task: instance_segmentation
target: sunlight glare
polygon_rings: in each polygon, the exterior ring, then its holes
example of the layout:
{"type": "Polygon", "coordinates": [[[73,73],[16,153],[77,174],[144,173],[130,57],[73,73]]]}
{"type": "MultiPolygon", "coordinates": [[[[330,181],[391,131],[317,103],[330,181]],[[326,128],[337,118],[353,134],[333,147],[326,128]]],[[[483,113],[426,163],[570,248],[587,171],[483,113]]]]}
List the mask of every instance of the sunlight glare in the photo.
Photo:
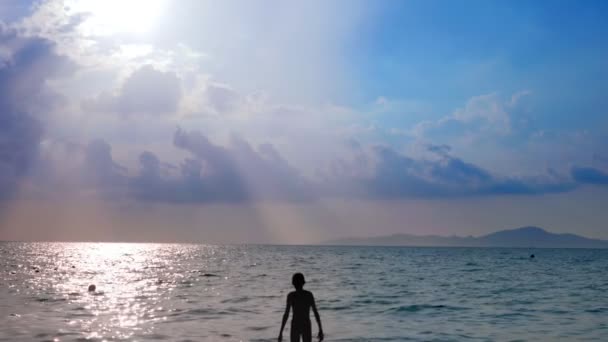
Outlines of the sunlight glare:
{"type": "Polygon", "coordinates": [[[81,27],[87,34],[102,35],[108,35],[120,33],[127,33],[140,34],[148,32],[153,26],[161,14],[165,4],[163,0],[76,0],[68,6],[73,13],[84,13],[90,15],[83,23],[81,27]]]}

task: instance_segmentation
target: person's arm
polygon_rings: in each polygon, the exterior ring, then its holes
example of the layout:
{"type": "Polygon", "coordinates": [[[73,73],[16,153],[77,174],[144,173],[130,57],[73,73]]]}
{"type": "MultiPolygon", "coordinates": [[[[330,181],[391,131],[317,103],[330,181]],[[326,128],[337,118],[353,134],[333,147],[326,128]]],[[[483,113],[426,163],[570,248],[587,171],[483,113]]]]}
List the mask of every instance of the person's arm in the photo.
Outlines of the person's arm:
{"type": "Polygon", "coordinates": [[[290,293],[287,297],[286,306],[285,311],[283,316],[282,321],[281,327],[278,339],[279,342],[282,341],[282,334],[285,325],[289,316],[291,304],[291,300],[290,295],[291,295],[290,293]]]}
{"type": "Polygon", "coordinates": [[[318,313],[314,297],[311,292],[312,302],[312,308],[316,321],[318,325],[319,332],[318,335],[319,341],[323,341],[324,337],[324,335],[321,322],[319,313],[318,313]]]}

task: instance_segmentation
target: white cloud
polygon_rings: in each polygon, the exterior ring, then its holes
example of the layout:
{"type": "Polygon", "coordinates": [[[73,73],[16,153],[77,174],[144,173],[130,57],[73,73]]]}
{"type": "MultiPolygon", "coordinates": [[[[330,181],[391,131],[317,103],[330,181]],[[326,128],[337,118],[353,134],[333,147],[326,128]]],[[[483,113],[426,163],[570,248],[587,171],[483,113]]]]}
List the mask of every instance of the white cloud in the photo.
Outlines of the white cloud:
{"type": "Polygon", "coordinates": [[[452,114],[451,118],[455,120],[467,123],[479,120],[484,122],[484,128],[488,128],[495,129],[498,133],[507,134],[511,131],[511,121],[508,111],[509,103],[503,103],[497,93],[492,93],[484,95],[475,96],[468,100],[464,108],[458,109],[452,114]]]}
{"type": "Polygon", "coordinates": [[[480,135],[489,134],[510,135],[513,130],[513,113],[519,110],[523,99],[532,93],[528,91],[521,91],[514,94],[509,98],[505,100],[497,92],[472,97],[465,103],[464,107],[456,109],[454,112],[435,121],[426,120],[420,122],[413,127],[411,131],[412,135],[419,138],[424,138],[428,136],[432,136],[432,131],[444,129],[448,126],[453,124],[462,125],[458,128],[458,132],[450,132],[451,135],[468,135],[469,140],[472,134],[480,135]]]}
{"type": "Polygon", "coordinates": [[[83,105],[84,109],[104,112],[126,114],[174,114],[178,109],[182,94],[182,88],[181,81],[174,72],[166,72],[158,70],[149,65],[145,65],[133,72],[124,82],[121,86],[114,94],[105,92],[92,99],[86,101],[83,105]]]}

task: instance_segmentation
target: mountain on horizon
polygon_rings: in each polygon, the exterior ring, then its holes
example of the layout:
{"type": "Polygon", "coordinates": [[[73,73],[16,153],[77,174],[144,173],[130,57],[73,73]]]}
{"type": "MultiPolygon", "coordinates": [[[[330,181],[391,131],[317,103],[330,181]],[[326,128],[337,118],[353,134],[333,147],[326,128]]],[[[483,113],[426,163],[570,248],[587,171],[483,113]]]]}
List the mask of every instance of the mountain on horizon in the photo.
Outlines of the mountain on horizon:
{"type": "Polygon", "coordinates": [[[476,237],[472,236],[463,237],[459,236],[452,236],[395,234],[386,236],[382,236],[362,238],[350,238],[338,239],[327,241],[323,244],[336,245],[406,246],[467,247],[513,247],[536,248],[608,248],[608,240],[593,239],[573,234],[558,234],[549,232],[541,228],[532,226],[499,231],[485,235],[476,237]]]}

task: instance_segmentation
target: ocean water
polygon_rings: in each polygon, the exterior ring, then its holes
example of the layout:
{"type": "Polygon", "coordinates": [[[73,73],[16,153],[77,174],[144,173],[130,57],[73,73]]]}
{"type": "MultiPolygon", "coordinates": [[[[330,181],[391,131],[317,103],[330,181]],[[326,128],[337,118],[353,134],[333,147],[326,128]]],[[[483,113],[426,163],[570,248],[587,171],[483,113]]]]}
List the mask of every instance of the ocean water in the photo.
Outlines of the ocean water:
{"type": "MultiPolygon", "coordinates": [[[[608,341],[608,250],[443,248],[293,246],[225,246],[174,244],[32,243],[0,243],[0,341],[106,341],[118,340],[141,341],[276,341],[287,294],[291,289],[291,273],[302,271],[308,280],[305,288],[314,293],[328,341],[534,341],[573,340],[608,341]],[[90,294],[86,288],[94,283],[98,289],[90,294]]],[[[283,335],[288,337],[289,322],[283,335]]]]}

